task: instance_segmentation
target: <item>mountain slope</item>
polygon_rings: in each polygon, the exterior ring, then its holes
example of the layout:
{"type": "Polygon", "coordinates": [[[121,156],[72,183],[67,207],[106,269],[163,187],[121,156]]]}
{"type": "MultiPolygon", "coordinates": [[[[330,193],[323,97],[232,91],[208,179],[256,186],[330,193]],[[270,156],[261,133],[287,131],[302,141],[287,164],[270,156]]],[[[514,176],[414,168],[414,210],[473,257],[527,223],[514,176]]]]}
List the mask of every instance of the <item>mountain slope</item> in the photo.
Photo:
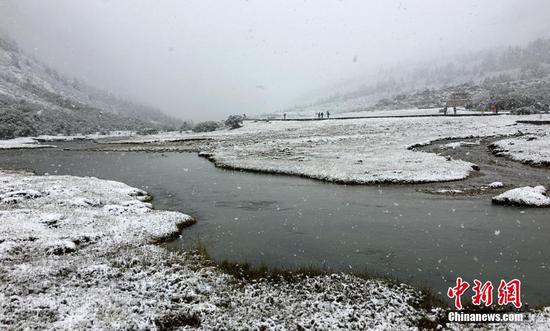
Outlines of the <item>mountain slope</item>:
{"type": "Polygon", "coordinates": [[[169,117],[152,108],[136,104],[120,99],[109,93],[87,85],[75,79],[69,79],[35,60],[23,54],[13,42],[0,37],[0,138],[8,138],[44,134],[64,134],[91,133],[100,131],[121,130],[138,130],[146,128],[167,128],[178,125],[179,121],[169,117]]]}
{"type": "Polygon", "coordinates": [[[335,113],[370,110],[409,108],[427,108],[443,106],[449,95],[455,92],[468,92],[472,100],[470,107],[477,109],[485,108],[488,103],[495,103],[501,109],[511,110],[526,107],[533,107],[537,109],[547,109],[550,102],[550,39],[537,39],[522,47],[509,47],[456,55],[443,54],[436,61],[407,66],[400,66],[380,71],[376,78],[362,81],[357,81],[344,92],[328,96],[310,104],[298,106],[284,111],[291,113],[313,114],[320,111],[335,113]]]}

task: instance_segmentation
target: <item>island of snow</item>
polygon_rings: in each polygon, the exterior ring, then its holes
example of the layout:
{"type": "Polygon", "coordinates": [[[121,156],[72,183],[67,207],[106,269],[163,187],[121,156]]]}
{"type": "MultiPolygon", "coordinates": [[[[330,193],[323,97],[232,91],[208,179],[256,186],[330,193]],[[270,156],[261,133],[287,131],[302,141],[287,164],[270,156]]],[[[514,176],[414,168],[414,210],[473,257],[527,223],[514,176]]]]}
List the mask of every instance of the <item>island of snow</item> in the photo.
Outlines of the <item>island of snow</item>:
{"type": "MultiPolygon", "coordinates": [[[[520,127],[512,126],[516,119],[509,116],[462,118],[439,117],[429,118],[386,118],[326,121],[289,121],[246,123],[244,127],[223,135],[223,140],[220,134],[211,134],[210,137],[217,139],[203,155],[208,156],[217,166],[245,170],[295,175],[335,182],[355,184],[384,183],[413,183],[447,181],[464,179],[476,168],[474,164],[416,150],[415,146],[424,145],[439,139],[483,137],[516,133],[520,127]]],[[[521,126],[521,130],[529,131],[527,127],[521,126]]]]}
{"type": "Polygon", "coordinates": [[[492,202],[496,204],[515,205],[523,206],[544,207],[550,207],[550,197],[546,196],[546,191],[545,187],[541,186],[530,187],[529,185],[525,187],[517,188],[509,190],[499,195],[492,198],[492,202]]]}

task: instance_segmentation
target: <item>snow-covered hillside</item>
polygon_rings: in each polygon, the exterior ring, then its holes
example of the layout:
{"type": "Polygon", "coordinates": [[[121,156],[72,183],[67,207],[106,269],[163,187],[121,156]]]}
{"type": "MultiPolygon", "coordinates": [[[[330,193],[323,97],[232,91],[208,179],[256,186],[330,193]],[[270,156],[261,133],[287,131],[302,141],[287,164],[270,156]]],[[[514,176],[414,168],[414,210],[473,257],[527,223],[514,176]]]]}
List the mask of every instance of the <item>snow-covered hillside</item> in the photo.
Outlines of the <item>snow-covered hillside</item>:
{"type": "Polygon", "coordinates": [[[495,103],[500,110],[511,110],[524,108],[520,112],[548,111],[550,103],[550,39],[538,39],[523,47],[513,47],[493,49],[466,54],[446,54],[428,62],[383,69],[373,77],[359,79],[349,86],[346,93],[341,87],[338,92],[311,103],[290,108],[282,111],[295,116],[302,114],[309,116],[321,111],[328,111],[332,114],[370,110],[442,107],[452,92],[467,92],[471,97],[470,108],[475,109],[486,109],[488,103],[495,103]]]}
{"type": "Polygon", "coordinates": [[[89,133],[112,130],[132,130],[153,127],[175,126],[179,122],[163,114],[157,110],[120,99],[107,92],[94,88],[75,79],[70,79],[64,76],[22,53],[14,42],[0,38],[0,138],[8,138],[44,134],[68,134],[89,133]]]}

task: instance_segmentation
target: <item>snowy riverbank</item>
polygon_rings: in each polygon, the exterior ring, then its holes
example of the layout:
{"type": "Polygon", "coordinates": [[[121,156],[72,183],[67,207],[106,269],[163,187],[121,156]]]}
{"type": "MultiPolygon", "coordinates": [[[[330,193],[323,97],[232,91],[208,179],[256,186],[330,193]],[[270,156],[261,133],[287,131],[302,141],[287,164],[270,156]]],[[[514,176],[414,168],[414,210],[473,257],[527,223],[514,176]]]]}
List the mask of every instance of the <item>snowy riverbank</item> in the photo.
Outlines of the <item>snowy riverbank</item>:
{"type": "Polygon", "coordinates": [[[508,157],[514,160],[533,165],[550,165],[550,129],[546,129],[546,134],[537,136],[538,135],[531,135],[501,140],[494,143],[492,146],[494,154],[508,157]]]}
{"type": "Polygon", "coordinates": [[[193,220],[180,212],[159,211],[152,209],[145,192],[117,182],[67,176],[34,176],[20,173],[0,172],[0,325],[4,327],[79,329],[89,327],[104,329],[200,326],[204,329],[220,328],[233,329],[258,329],[265,327],[280,329],[295,329],[300,325],[306,328],[323,329],[410,329],[425,313],[412,305],[420,296],[419,292],[406,285],[392,286],[378,280],[363,280],[353,276],[339,275],[313,277],[294,283],[272,283],[266,282],[242,283],[191,256],[171,253],[153,244],[175,235],[193,220]]]}
{"type": "Polygon", "coordinates": [[[545,131],[539,127],[516,124],[517,116],[499,116],[497,117],[464,117],[408,118],[299,122],[247,123],[245,127],[237,130],[203,154],[209,156],[218,166],[257,171],[297,175],[329,181],[348,183],[377,183],[381,182],[406,183],[449,181],[462,179],[468,176],[476,167],[471,163],[447,158],[431,153],[416,151],[412,147],[425,144],[438,139],[453,138],[481,137],[516,134],[520,131],[541,134],[545,131]]]}
{"type": "Polygon", "coordinates": [[[36,148],[51,148],[56,146],[43,143],[45,142],[70,141],[79,140],[95,140],[97,139],[130,137],[136,134],[131,131],[114,131],[108,134],[101,134],[73,135],[69,136],[59,135],[55,136],[51,135],[43,135],[35,137],[22,137],[4,140],[0,140],[0,150],[5,149],[13,149],[36,148]]]}
{"type": "MultiPolygon", "coordinates": [[[[353,329],[394,330],[415,329],[420,319],[429,320],[434,314],[419,308],[421,292],[405,284],[394,285],[378,280],[368,280],[342,274],[311,277],[292,282],[252,281],[239,280],[222,272],[203,258],[183,253],[171,253],[155,244],[177,234],[194,221],[184,213],[152,210],[145,192],[118,182],[69,176],[33,176],[28,173],[0,172],[0,327],[76,329],[92,328],[101,329],[157,329],[170,328],[290,330],[299,328],[315,330],[353,329]]],[[[499,324],[496,329],[543,329],[549,327],[550,310],[531,315],[531,321],[520,324],[499,324]]],[[[447,325],[459,330],[459,325],[447,325]]]]}
{"type": "Polygon", "coordinates": [[[52,145],[48,145],[40,144],[34,139],[30,137],[22,137],[20,138],[16,138],[4,140],[0,140],[0,150],[5,149],[13,149],[34,148],[45,148],[56,147],[52,145]]]}
{"type": "MultiPolygon", "coordinates": [[[[530,134],[540,138],[547,134],[546,127],[515,123],[530,116],[501,116],[455,117],[417,117],[311,121],[245,122],[242,128],[204,133],[165,133],[149,136],[136,136],[110,145],[105,143],[99,150],[199,151],[201,155],[207,157],[220,167],[262,172],[294,175],[335,182],[353,184],[392,183],[416,183],[454,181],[464,179],[478,169],[475,164],[461,160],[421,151],[417,148],[437,140],[454,138],[461,139],[530,134]]],[[[461,145],[452,144],[446,147],[455,148],[461,145]]]]}

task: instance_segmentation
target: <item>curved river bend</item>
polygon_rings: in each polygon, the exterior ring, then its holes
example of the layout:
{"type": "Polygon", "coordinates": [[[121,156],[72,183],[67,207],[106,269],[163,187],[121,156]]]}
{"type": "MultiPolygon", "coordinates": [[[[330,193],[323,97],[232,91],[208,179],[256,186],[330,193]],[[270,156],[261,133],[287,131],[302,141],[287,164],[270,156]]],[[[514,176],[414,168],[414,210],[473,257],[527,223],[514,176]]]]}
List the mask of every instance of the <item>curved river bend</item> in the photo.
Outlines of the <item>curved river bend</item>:
{"type": "Polygon", "coordinates": [[[95,152],[54,149],[0,151],[0,169],[28,169],[40,174],[65,174],[96,177],[121,181],[133,186],[142,188],[153,194],[155,208],[182,211],[196,217],[197,224],[185,230],[180,238],[168,245],[174,249],[193,247],[199,239],[213,258],[285,267],[312,266],[348,271],[365,271],[385,275],[418,285],[428,286],[444,294],[458,276],[468,279],[493,280],[518,278],[523,281],[523,300],[533,305],[550,304],[550,289],[547,285],[550,278],[550,212],[546,209],[526,209],[491,205],[489,195],[472,198],[433,195],[417,192],[413,186],[350,186],[331,184],[295,177],[246,173],[215,168],[210,162],[190,153],[143,153],[95,152]]]}

